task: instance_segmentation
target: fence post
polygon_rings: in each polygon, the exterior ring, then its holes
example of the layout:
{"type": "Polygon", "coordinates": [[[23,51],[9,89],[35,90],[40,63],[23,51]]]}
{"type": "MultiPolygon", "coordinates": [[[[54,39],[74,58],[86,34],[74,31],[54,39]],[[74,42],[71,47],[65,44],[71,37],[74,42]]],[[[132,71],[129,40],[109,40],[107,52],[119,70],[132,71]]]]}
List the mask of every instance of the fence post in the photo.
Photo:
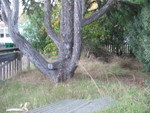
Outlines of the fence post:
{"type": "Polygon", "coordinates": [[[27,58],[27,69],[29,72],[30,68],[30,60],[28,56],[27,58]]]}
{"type": "Polygon", "coordinates": [[[2,75],[3,77],[2,72],[2,63],[0,61],[0,80],[4,79],[3,78],[2,75]]]}
{"type": "Polygon", "coordinates": [[[22,56],[23,56],[21,52],[18,52],[17,59],[17,68],[18,74],[22,73],[22,56]]]}

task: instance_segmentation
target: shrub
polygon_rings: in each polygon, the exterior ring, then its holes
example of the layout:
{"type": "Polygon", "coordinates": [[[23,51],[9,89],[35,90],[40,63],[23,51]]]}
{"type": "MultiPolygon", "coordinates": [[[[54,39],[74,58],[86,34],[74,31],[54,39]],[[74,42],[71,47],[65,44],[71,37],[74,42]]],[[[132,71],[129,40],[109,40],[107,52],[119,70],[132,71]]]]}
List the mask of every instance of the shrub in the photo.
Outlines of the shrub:
{"type": "Polygon", "coordinates": [[[146,72],[150,72],[150,14],[149,16],[150,12],[150,6],[148,5],[147,5],[143,7],[140,13],[133,21],[128,24],[127,29],[128,27],[127,31],[127,35],[129,38],[129,42],[131,46],[131,47],[133,50],[133,52],[139,61],[143,64],[143,68],[146,72]]]}

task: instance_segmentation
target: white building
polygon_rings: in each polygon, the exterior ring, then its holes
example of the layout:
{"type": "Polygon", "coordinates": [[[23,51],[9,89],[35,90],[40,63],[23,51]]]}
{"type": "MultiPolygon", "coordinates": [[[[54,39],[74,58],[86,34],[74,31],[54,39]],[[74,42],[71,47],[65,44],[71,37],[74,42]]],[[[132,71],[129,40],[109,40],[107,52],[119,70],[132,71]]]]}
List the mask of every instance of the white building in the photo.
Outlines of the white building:
{"type": "Polygon", "coordinates": [[[8,29],[4,23],[4,22],[1,21],[0,24],[0,45],[4,45],[6,43],[13,43],[13,42],[10,37],[8,31],[8,29]]]}

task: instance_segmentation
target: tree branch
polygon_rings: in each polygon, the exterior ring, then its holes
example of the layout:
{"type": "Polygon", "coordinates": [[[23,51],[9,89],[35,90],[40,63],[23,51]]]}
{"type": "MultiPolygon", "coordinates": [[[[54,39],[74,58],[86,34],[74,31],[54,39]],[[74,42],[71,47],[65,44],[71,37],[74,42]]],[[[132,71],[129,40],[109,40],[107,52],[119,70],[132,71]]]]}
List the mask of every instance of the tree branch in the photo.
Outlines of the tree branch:
{"type": "Polygon", "coordinates": [[[85,10],[86,4],[86,0],[82,0],[82,17],[83,19],[85,14],[86,8],[85,10]]]}
{"type": "Polygon", "coordinates": [[[51,20],[50,21],[51,13],[51,2],[50,1],[52,0],[45,0],[45,5],[44,3],[45,9],[45,24],[46,30],[49,36],[50,38],[51,36],[51,38],[58,47],[59,47],[60,44],[58,43],[60,43],[59,38],[59,37],[53,29],[50,24],[51,20]]]}
{"type": "Polygon", "coordinates": [[[96,20],[108,11],[111,7],[115,1],[118,1],[116,0],[108,0],[108,2],[99,10],[90,16],[86,18],[85,17],[82,21],[82,26],[88,25],[89,24],[96,20]]]}
{"type": "Polygon", "coordinates": [[[2,20],[7,26],[8,24],[8,17],[7,19],[6,14],[4,10],[3,5],[1,10],[2,12],[1,11],[2,20]]]}
{"type": "Polygon", "coordinates": [[[1,0],[3,6],[3,10],[5,13],[6,18],[7,16],[7,20],[10,15],[11,17],[12,11],[10,7],[10,3],[9,0],[1,0]]]}
{"type": "Polygon", "coordinates": [[[81,52],[82,40],[82,21],[81,23],[82,17],[82,11],[81,13],[82,7],[80,1],[81,0],[74,0],[74,40],[73,51],[72,56],[69,67],[68,66],[68,71],[74,71],[76,69],[78,60],[80,59],[81,52]]]}
{"type": "MultiPolygon", "coordinates": [[[[11,10],[13,11],[12,14],[12,20],[14,23],[14,24],[18,24],[18,20],[19,10],[19,0],[12,0],[13,9],[11,10]]],[[[17,26],[18,26],[19,25],[17,25],[17,26]]]]}

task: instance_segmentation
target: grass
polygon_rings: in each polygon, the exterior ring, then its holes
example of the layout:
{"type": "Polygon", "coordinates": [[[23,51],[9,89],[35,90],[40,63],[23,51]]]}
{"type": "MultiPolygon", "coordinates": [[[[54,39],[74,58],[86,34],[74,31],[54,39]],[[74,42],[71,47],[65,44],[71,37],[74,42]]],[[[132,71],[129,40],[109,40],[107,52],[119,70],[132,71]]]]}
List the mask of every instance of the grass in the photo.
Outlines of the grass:
{"type": "Polygon", "coordinates": [[[99,98],[105,96],[110,96],[118,102],[113,106],[103,111],[96,113],[149,113],[150,109],[150,87],[149,78],[146,74],[141,72],[137,68],[137,70],[126,69],[119,66],[120,64],[115,61],[109,64],[106,64],[96,60],[97,59],[85,59],[80,61],[80,64],[76,72],[75,76],[72,80],[65,83],[55,84],[52,83],[44,77],[41,73],[36,70],[31,71],[27,73],[25,73],[21,76],[16,77],[11,80],[8,80],[0,83],[0,113],[5,113],[6,108],[18,108],[22,104],[28,102],[29,104],[27,108],[31,109],[48,104],[54,103],[54,102],[68,98],[85,99],[92,99],[99,98]],[[92,81],[88,77],[86,72],[83,71],[80,65],[83,65],[92,76],[95,80],[95,81],[99,88],[99,92],[92,81]],[[88,61],[88,65],[86,65],[87,63],[88,61]]]}

